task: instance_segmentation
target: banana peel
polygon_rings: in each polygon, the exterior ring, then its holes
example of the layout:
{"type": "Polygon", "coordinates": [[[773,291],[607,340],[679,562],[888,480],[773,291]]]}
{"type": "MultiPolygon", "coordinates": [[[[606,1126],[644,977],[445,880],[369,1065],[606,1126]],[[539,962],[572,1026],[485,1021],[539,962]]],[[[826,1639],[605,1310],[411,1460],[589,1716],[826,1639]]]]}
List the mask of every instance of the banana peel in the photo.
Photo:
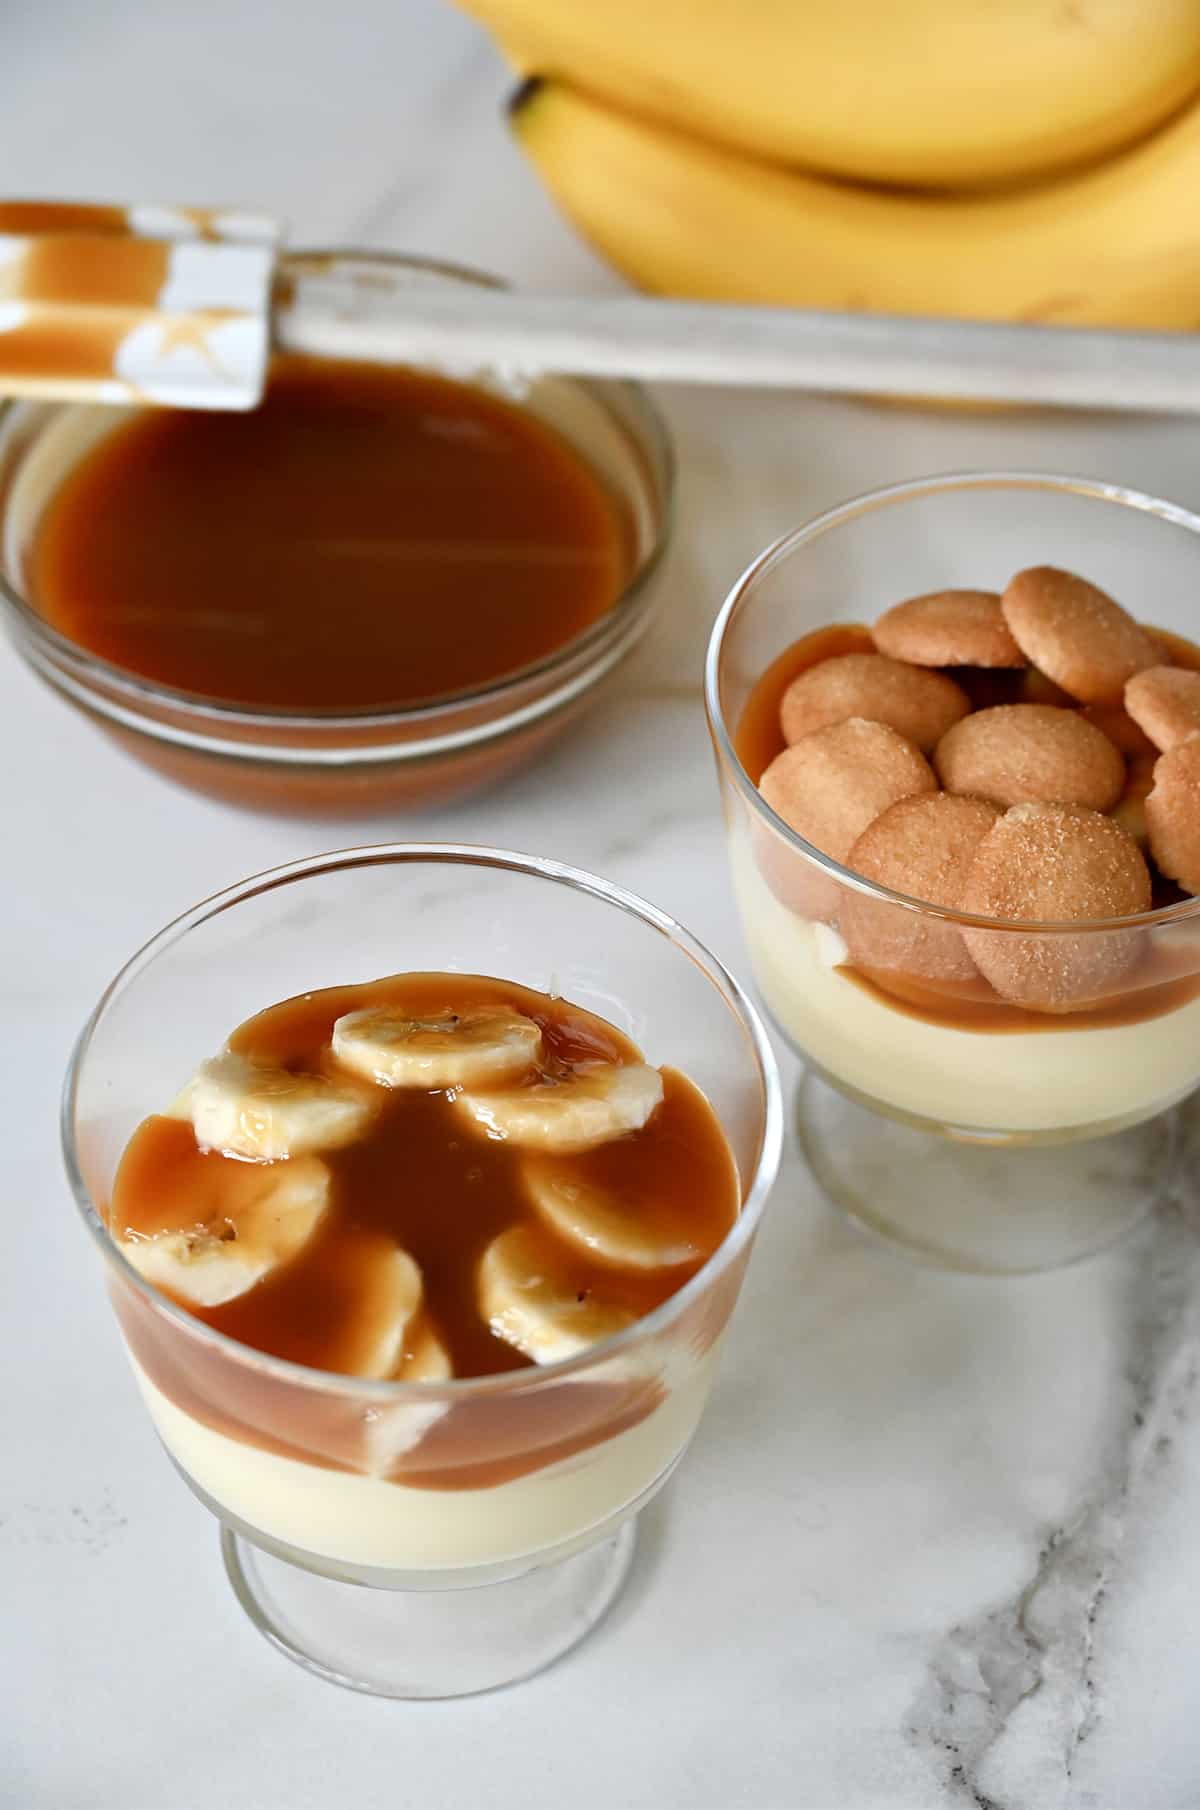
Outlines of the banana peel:
{"type": "Polygon", "coordinates": [[[584,89],[606,104],[760,159],[876,184],[948,188],[1026,181],[1109,155],[1159,126],[1200,90],[1200,9],[1195,0],[854,0],[564,0],[458,0],[489,30],[511,62],[584,89]]]}

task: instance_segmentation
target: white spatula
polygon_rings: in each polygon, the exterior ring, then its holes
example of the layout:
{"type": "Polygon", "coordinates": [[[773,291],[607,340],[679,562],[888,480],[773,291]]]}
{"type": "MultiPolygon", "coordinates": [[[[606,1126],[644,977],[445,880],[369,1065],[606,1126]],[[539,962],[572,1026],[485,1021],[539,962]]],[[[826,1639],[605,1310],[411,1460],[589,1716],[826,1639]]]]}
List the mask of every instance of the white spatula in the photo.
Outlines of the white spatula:
{"type": "Polygon", "coordinates": [[[625,298],[605,299],[523,294],[493,287],[420,281],[382,259],[331,260],[280,253],[281,230],[270,220],[235,211],[0,202],[0,394],[150,402],[209,409],[252,409],[261,398],[271,347],[381,362],[767,387],[1128,410],[1200,411],[1200,334],[1070,328],[625,298]]]}

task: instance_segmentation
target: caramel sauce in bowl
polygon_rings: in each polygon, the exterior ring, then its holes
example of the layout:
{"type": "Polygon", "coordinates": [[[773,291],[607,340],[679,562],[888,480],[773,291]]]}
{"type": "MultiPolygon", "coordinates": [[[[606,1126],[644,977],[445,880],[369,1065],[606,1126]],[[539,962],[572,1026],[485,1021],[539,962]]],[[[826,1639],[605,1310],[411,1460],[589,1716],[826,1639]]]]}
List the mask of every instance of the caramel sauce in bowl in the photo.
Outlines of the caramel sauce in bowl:
{"type": "MultiPolygon", "coordinates": [[[[778,1159],[783,1131],[778,1082],[764,1032],[736,984],[678,924],[621,890],[553,862],[481,848],[400,845],[335,853],[254,878],[202,904],[159,934],[115,979],[81,1036],[64,1097],[64,1148],[71,1185],[98,1253],[139,1386],[169,1453],[199,1496],[255,1542],[322,1574],[401,1589],[496,1581],[621,1522],[666,1479],[699,1421],[778,1159]],[[696,1219],[696,1255],[655,1276],[606,1270],[602,1284],[637,1316],[617,1332],[562,1360],[533,1364],[496,1340],[457,1285],[501,1220],[530,1210],[507,1172],[505,1145],[464,1159],[439,1097],[383,1100],[369,1140],[329,1157],[334,1188],[327,1231],[285,1286],[197,1313],[142,1277],[110,1230],[172,1201],[186,1219],[200,1166],[228,1159],[195,1153],[178,1121],[157,1116],[188,1072],[242,1021],[230,1044],[289,1066],[328,1040],[332,1018],[364,1001],[363,982],[410,1004],[460,986],[475,1000],[506,1002],[537,1016],[549,1065],[627,1059],[638,1050],[664,1072],[664,1102],[644,1137],[585,1158],[596,1182],[624,1186],[625,1164],[644,1163],[667,1229],[680,1202],[692,1213],[707,1142],[697,1134],[699,1107],[719,1125],[724,1180],[709,1220],[696,1219]],[[383,1232],[413,1251],[428,1290],[421,1307],[454,1357],[448,1381],[375,1380],[345,1372],[337,1310],[339,1281],[383,1232]],[[453,1204],[486,1168],[488,1194],[473,1232],[453,1204]],[[429,971],[378,979],[399,954],[430,963],[429,971]],[[501,981],[477,974],[482,948],[501,981]]],[[[581,1288],[602,1283],[588,1255],[580,1257],[581,1288]]]]}
{"type": "MultiPolygon", "coordinates": [[[[436,804],[496,782],[532,759],[573,720],[647,627],[669,522],[674,463],[664,427],[646,396],[633,385],[484,372],[459,375],[286,356],[276,358],[263,407],[246,416],[18,403],[0,414],[0,598],[16,648],[45,680],[132,753],[177,782],[242,805],[297,814],[354,814],[436,804]]],[[[403,259],[293,255],[282,276],[307,265],[379,272],[412,286],[488,280],[470,272],[403,259]]]]}

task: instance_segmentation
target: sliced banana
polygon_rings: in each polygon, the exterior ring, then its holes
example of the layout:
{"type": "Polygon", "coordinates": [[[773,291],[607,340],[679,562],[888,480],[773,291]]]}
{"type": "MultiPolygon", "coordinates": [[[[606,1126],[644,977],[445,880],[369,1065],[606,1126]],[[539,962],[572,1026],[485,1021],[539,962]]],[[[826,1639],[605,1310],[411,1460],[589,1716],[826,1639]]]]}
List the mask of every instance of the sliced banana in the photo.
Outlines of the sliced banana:
{"type": "Polygon", "coordinates": [[[485,1249],[478,1271],[479,1307],[494,1334],[542,1365],[576,1355],[629,1326],[637,1316],[631,1311],[580,1290],[568,1256],[557,1248],[552,1238],[535,1226],[520,1225],[501,1234],[485,1249]]]}
{"type": "Polygon", "coordinates": [[[388,1378],[396,1375],[404,1359],[406,1338],[422,1304],[423,1288],[421,1272],[413,1258],[399,1247],[390,1246],[372,1257],[362,1291],[355,1303],[355,1323],[360,1332],[347,1366],[354,1375],[366,1378],[388,1378]]]}
{"type": "Polygon", "coordinates": [[[192,1123],[192,1100],[195,1081],[193,1076],[167,1106],[162,1109],[161,1117],[192,1123]]]}
{"type": "Polygon", "coordinates": [[[273,1168],[240,1166],[237,1177],[226,1177],[220,1209],[209,1221],[181,1230],[164,1231],[148,1236],[128,1232],[121,1240],[122,1250],[147,1281],[196,1306],[214,1308],[248,1291],[267,1274],[297,1254],[312,1235],[328,1205],[331,1180],[326,1166],[315,1158],[302,1158],[273,1168]]]}
{"type": "Polygon", "coordinates": [[[453,1377],[454,1371],[448,1352],[431,1325],[427,1321],[410,1341],[399,1366],[394,1373],[394,1380],[406,1383],[428,1382],[433,1383],[447,1381],[453,1377]]]}
{"type": "Polygon", "coordinates": [[[568,1157],[541,1154],[528,1156],[522,1164],[522,1176],[528,1192],[540,1215],[559,1235],[596,1260],[626,1269],[647,1270],[676,1267],[696,1260],[702,1253],[681,1224],[668,1227],[656,1222],[655,1202],[616,1192],[588,1178],[568,1157]]]}
{"type": "Polygon", "coordinates": [[[360,1009],[338,1018],[333,1028],[332,1049],[338,1063],[381,1086],[432,1089],[485,1085],[513,1080],[533,1067],[541,1053],[542,1034],[534,1020],[506,1006],[485,1006],[458,1012],[450,1010],[416,1018],[386,1006],[360,1009]]]}
{"type": "Polygon", "coordinates": [[[642,1128],[664,1098],[660,1071],[646,1064],[594,1063],[582,1064],[563,1080],[546,1080],[528,1086],[483,1092],[466,1089],[458,1097],[459,1105],[494,1138],[505,1139],[530,1149],[558,1152],[580,1152],[642,1128]]]}
{"type": "Polygon", "coordinates": [[[319,1076],[297,1075],[274,1065],[259,1063],[237,1052],[227,1051],[203,1063],[171,1111],[178,1112],[186,1103],[199,1147],[257,1161],[272,1161],[344,1145],[360,1135],[372,1115],[374,1105],[365,1090],[319,1076]]]}
{"type": "MultiPolygon", "coordinates": [[[[372,1475],[386,1475],[400,1459],[417,1446],[433,1426],[449,1412],[449,1402],[436,1400],[428,1402],[405,1401],[369,1407],[364,1417],[364,1447],[365,1467],[372,1475]]],[[[410,1341],[395,1375],[395,1381],[406,1383],[437,1383],[449,1380],[454,1374],[448,1353],[432,1327],[426,1322],[410,1341]]]]}

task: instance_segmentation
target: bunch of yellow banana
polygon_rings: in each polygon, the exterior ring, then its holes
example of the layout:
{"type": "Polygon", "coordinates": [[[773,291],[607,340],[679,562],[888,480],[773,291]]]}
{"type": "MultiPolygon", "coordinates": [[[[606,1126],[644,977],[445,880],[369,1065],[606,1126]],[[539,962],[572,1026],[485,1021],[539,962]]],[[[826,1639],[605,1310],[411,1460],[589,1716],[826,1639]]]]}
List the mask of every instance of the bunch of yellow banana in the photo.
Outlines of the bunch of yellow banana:
{"type": "Polygon", "coordinates": [[[1157,327],[1200,327],[1200,0],[591,0],[460,0],[489,27],[520,70],[543,79],[524,85],[513,106],[513,130],[555,197],[585,235],[640,287],[665,294],[830,308],[1157,327]]]}

